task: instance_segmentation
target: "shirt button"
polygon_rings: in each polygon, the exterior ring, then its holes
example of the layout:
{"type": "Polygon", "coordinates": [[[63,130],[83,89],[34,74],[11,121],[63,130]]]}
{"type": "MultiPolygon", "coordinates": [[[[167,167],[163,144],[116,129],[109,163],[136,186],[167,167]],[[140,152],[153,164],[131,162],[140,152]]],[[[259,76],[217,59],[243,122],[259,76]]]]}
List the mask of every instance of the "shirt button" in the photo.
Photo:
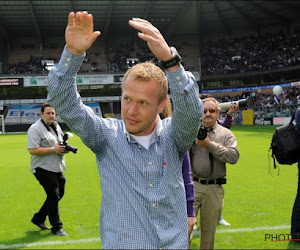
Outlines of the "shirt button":
{"type": "Polygon", "coordinates": [[[148,165],[152,165],[152,164],[151,160],[149,163],[148,161],[148,165]]]}
{"type": "Polygon", "coordinates": [[[154,203],[153,202],[152,207],[156,207],[156,204],[154,203]]]}
{"type": "Polygon", "coordinates": [[[151,183],[148,185],[151,187],[153,187],[153,184],[151,183]]]}
{"type": "Polygon", "coordinates": [[[176,76],[176,79],[179,80],[180,80],[180,76],[176,76]]]}
{"type": "Polygon", "coordinates": [[[182,86],[182,82],[181,81],[178,83],[181,87],[182,86]]]}

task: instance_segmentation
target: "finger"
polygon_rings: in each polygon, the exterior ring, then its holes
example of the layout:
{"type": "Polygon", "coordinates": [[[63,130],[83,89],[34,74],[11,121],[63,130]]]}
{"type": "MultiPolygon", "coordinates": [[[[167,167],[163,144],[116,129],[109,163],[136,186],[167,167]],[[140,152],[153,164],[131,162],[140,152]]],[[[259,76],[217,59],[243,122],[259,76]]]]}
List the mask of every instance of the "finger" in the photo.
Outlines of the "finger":
{"type": "Polygon", "coordinates": [[[93,19],[93,15],[92,14],[88,14],[86,17],[87,21],[88,21],[88,25],[91,29],[92,32],[94,29],[93,19]]]}
{"type": "Polygon", "coordinates": [[[85,11],[83,13],[82,11],[81,20],[81,24],[82,26],[90,31],[93,31],[93,18],[91,14],[87,14],[89,13],[85,11]]]}
{"type": "Polygon", "coordinates": [[[129,23],[130,26],[136,29],[141,31],[144,34],[149,34],[154,30],[154,26],[148,22],[143,22],[132,20],[130,20],[129,23]]]}
{"type": "MultiPolygon", "coordinates": [[[[92,14],[89,14],[86,16],[88,28],[90,28],[91,33],[92,32],[94,31],[94,27],[93,16],[92,14]]],[[[94,34],[95,37],[96,35],[95,39],[102,33],[99,31],[97,31],[93,32],[97,34],[94,34]]]]}
{"type": "Polygon", "coordinates": [[[138,35],[138,37],[147,42],[154,41],[155,41],[155,40],[152,35],[142,34],[144,33],[139,32],[138,35]]]}
{"type": "Polygon", "coordinates": [[[150,22],[144,19],[138,18],[132,18],[131,21],[136,23],[136,24],[140,23],[138,24],[143,25],[153,26],[150,22]]]}
{"type": "Polygon", "coordinates": [[[94,29],[93,20],[93,16],[92,14],[88,14],[88,12],[84,11],[82,16],[82,20],[84,28],[86,28],[91,34],[91,36],[89,38],[92,44],[94,42],[101,33],[100,31],[93,31],[94,29]]]}
{"type": "Polygon", "coordinates": [[[70,12],[68,18],[68,25],[70,26],[74,26],[74,21],[75,13],[74,12],[70,12]]]}
{"type": "Polygon", "coordinates": [[[101,32],[100,31],[96,31],[92,33],[90,37],[91,43],[95,43],[93,42],[98,38],[96,37],[100,36],[101,32]]]}
{"type": "Polygon", "coordinates": [[[150,22],[145,19],[139,18],[137,18],[133,17],[132,20],[138,22],[144,23],[151,24],[150,22]]]}
{"type": "Polygon", "coordinates": [[[76,12],[75,17],[75,22],[77,25],[81,24],[82,14],[82,12],[76,12]]]}

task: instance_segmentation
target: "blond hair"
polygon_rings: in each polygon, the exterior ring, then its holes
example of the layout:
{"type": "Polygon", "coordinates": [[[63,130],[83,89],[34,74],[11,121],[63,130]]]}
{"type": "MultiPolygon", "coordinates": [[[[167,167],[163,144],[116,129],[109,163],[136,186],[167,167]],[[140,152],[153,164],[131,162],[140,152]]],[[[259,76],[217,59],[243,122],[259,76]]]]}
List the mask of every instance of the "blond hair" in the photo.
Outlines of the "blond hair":
{"type": "Polygon", "coordinates": [[[157,83],[159,88],[160,88],[159,97],[159,103],[167,98],[168,90],[168,81],[166,76],[164,72],[157,66],[151,61],[147,61],[147,62],[140,63],[127,70],[122,81],[122,91],[123,89],[124,83],[125,83],[127,79],[137,80],[141,80],[146,82],[149,81],[153,80],[157,83]]]}

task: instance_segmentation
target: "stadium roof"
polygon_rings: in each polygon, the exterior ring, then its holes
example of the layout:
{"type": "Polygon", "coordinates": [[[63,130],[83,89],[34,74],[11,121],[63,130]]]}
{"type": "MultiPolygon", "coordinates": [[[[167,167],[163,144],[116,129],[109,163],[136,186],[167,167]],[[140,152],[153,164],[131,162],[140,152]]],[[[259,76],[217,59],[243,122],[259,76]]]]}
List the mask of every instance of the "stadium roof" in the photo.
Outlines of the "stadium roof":
{"type": "Polygon", "coordinates": [[[32,36],[40,41],[50,36],[63,36],[67,21],[67,16],[70,11],[79,11],[86,10],[94,15],[95,30],[100,30],[103,35],[108,34],[122,35],[127,34],[132,30],[128,24],[128,20],[134,17],[140,17],[148,20],[158,27],[166,37],[179,34],[199,34],[203,35],[207,33],[217,32],[221,32],[229,34],[236,30],[258,30],[262,27],[270,25],[288,25],[296,22],[300,11],[300,1],[282,1],[278,0],[274,1],[267,0],[259,1],[255,0],[241,1],[192,1],[188,0],[176,1],[164,1],[150,0],[146,1],[116,0],[61,0],[57,1],[41,0],[16,1],[14,0],[4,1],[0,0],[0,31],[10,37],[28,36],[32,36]]]}

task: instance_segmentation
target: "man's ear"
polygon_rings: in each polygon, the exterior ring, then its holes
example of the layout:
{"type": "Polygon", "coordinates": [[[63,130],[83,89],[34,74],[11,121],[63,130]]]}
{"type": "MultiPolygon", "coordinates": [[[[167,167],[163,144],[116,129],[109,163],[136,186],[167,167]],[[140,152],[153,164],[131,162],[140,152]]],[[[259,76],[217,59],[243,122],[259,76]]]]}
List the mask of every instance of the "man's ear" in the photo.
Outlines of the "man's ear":
{"type": "Polygon", "coordinates": [[[162,111],[163,111],[165,106],[167,102],[167,98],[165,98],[159,105],[159,107],[158,112],[159,110],[158,114],[162,113],[162,111]]]}

